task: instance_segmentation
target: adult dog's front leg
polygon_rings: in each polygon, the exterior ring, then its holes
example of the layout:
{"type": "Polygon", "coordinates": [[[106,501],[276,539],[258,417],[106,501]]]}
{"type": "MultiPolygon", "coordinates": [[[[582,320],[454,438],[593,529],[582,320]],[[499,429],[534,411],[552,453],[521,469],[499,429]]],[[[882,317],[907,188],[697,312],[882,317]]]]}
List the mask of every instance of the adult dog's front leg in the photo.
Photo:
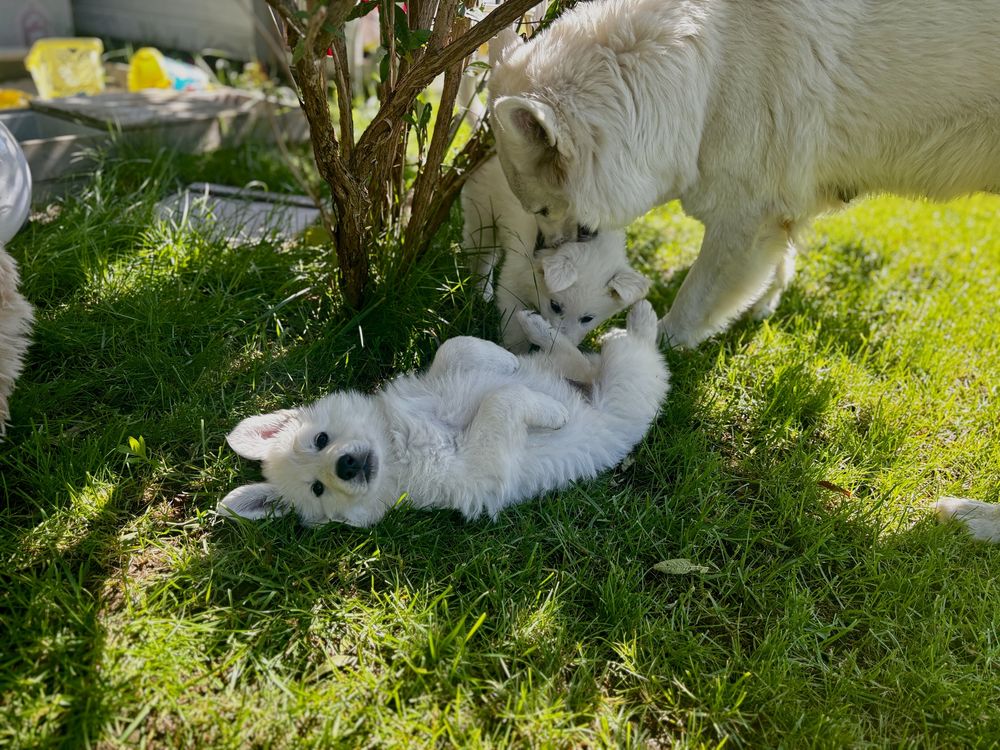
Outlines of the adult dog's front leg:
{"type": "Polygon", "coordinates": [[[688,273],[669,312],[659,323],[661,340],[673,346],[694,347],[714,334],[726,329],[732,320],[745,311],[763,294],[775,277],[779,263],[785,258],[788,244],[788,228],[779,222],[770,222],[763,224],[738,227],[723,225],[707,226],[700,253],[688,273]]]}
{"type": "Polygon", "coordinates": [[[760,321],[765,319],[774,313],[780,303],[783,294],[794,276],[797,250],[793,241],[789,238],[783,254],[776,266],[770,282],[766,290],[754,303],[750,310],[750,314],[753,320],[760,321]]]}

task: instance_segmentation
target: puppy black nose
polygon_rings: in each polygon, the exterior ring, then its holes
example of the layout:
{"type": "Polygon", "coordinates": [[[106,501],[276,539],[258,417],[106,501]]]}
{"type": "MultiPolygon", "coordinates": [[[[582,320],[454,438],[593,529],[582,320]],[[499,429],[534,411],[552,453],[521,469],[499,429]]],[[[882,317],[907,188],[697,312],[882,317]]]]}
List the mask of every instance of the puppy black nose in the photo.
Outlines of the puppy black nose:
{"type": "Polygon", "coordinates": [[[578,225],[577,230],[577,242],[585,242],[597,236],[598,234],[598,229],[592,229],[584,225],[578,225]]]}
{"type": "Polygon", "coordinates": [[[545,238],[540,229],[536,235],[534,250],[535,254],[545,246],[545,238]]]}
{"type": "Polygon", "coordinates": [[[348,453],[341,456],[338,460],[336,466],[336,474],[342,481],[350,481],[356,478],[360,474],[364,474],[367,479],[370,469],[370,454],[366,452],[360,455],[356,455],[348,453]]]}

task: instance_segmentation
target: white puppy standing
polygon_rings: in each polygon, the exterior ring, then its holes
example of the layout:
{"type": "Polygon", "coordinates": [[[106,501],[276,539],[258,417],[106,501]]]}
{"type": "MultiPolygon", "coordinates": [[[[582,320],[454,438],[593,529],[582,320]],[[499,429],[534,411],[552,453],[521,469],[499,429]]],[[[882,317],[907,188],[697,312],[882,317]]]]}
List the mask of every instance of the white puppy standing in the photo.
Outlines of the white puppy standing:
{"type": "Polygon", "coordinates": [[[351,391],[335,393],[311,405],[244,419],[227,438],[232,448],[246,458],[262,461],[266,482],[239,487],[219,501],[218,512],[252,519],[294,511],[307,525],[336,520],[360,527],[376,523],[405,493],[416,507],[454,508],[470,519],[484,514],[494,518],[504,507],[596,474],[617,464],[645,434],[668,390],[670,377],[656,343],[656,314],[644,300],[629,310],[627,331],[610,332],[599,355],[584,356],[536,315],[519,314],[541,345],[554,338],[562,344],[520,358],[489,341],[461,336],[443,342],[426,374],[401,376],[372,397],[351,391]]]}
{"type": "Polygon", "coordinates": [[[624,231],[607,231],[585,242],[567,242],[554,249],[540,248],[536,255],[535,247],[538,225],[534,216],[524,211],[508,185],[498,160],[494,157],[488,160],[470,176],[461,193],[463,216],[463,249],[472,259],[484,299],[494,299],[501,316],[502,338],[505,346],[513,352],[526,352],[530,343],[514,317],[520,310],[536,310],[573,344],[579,344],[588,333],[601,323],[645,296],[651,281],[631,267],[627,259],[624,231]]]}
{"type": "Polygon", "coordinates": [[[499,155],[511,186],[526,211],[535,212],[548,241],[576,235],[578,225],[603,230],[623,226],[654,206],[679,197],[686,212],[706,225],[702,248],[660,329],[670,344],[694,347],[750,308],[756,318],[773,312],[794,270],[794,238],[814,214],[862,194],[884,191],[942,199],[979,190],[1000,191],[1000,0],[900,0],[896,2],[781,0],[766,3],[737,0],[595,0],[575,6],[526,44],[511,34],[490,79],[491,110],[499,155]]]}

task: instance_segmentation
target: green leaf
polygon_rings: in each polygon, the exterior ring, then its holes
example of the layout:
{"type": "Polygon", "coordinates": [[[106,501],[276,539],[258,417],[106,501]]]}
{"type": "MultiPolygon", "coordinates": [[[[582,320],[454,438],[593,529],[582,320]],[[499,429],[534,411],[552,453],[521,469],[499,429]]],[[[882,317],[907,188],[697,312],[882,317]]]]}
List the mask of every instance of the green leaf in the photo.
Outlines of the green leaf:
{"type": "Polygon", "coordinates": [[[419,118],[418,125],[422,128],[426,129],[431,117],[433,106],[429,101],[422,106],[419,112],[419,118]]]}
{"type": "Polygon", "coordinates": [[[349,15],[347,20],[353,20],[364,16],[378,8],[379,3],[375,0],[363,0],[357,4],[349,15]]]}
{"type": "Polygon", "coordinates": [[[322,24],[322,30],[338,39],[346,39],[346,34],[344,25],[342,24],[338,26],[328,21],[322,24]]]}
{"type": "Polygon", "coordinates": [[[407,51],[411,51],[425,45],[431,36],[431,31],[426,29],[417,29],[410,32],[410,45],[407,51]]]}

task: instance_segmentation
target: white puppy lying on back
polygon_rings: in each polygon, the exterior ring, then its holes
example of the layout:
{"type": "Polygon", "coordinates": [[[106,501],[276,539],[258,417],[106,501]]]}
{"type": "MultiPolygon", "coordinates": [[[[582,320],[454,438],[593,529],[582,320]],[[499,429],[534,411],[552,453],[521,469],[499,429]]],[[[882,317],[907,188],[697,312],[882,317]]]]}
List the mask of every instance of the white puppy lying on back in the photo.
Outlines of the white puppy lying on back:
{"type": "Polygon", "coordinates": [[[651,281],[630,267],[625,251],[625,234],[621,231],[611,231],[594,236],[587,241],[565,243],[557,249],[535,248],[538,227],[534,216],[523,209],[509,187],[498,160],[494,156],[475,171],[463,187],[461,199],[464,220],[463,248],[474,260],[474,270],[480,279],[479,285],[485,299],[494,299],[501,314],[503,343],[511,351],[520,352],[528,350],[529,342],[514,318],[519,310],[536,310],[575,345],[599,324],[645,296],[651,281]],[[498,263],[501,269],[494,280],[498,263]]]}
{"type": "Polygon", "coordinates": [[[334,393],[309,406],[244,419],[227,438],[231,447],[243,457],[262,461],[266,483],[250,484],[232,491],[219,502],[218,512],[252,519],[294,511],[306,525],[338,520],[359,527],[376,523],[405,493],[415,506],[458,509],[469,520],[485,514],[494,518],[504,507],[596,474],[617,464],[645,434],[669,388],[669,374],[656,343],[656,315],[644,300],[629,310],[627,331],[613,331],[605,338],[601,354],[583,355],[535,314],[518,315],[541,345],[555,339],[561,345],[519,357],[490,342],[472,337],[457,337],[442,343],[427,373],[403,375],[371,397],[352,391],[334,393]],[[593,380],[585,384],[577,382],[594,372],[593,380]]]}

